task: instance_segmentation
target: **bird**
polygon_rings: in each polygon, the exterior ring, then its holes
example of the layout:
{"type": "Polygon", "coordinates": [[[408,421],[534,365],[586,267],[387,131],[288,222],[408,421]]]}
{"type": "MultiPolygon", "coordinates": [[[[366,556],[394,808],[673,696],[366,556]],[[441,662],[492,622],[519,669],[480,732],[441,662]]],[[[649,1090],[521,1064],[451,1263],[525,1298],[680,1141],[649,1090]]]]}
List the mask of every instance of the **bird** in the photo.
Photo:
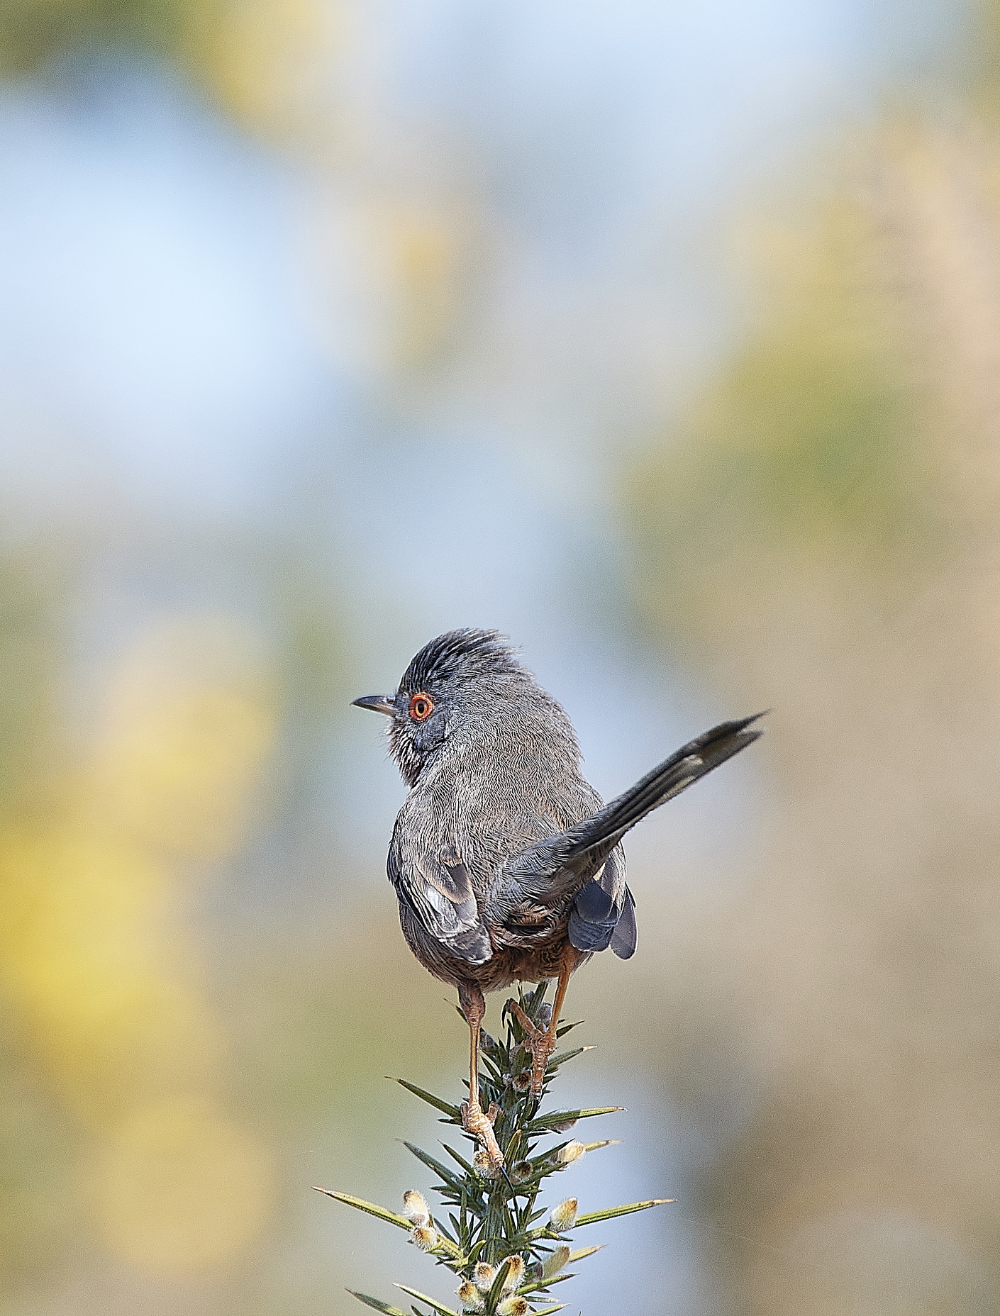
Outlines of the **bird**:
{"type": "Polygon", "coordinates": [[[386,868],[397,896],[402,933],[410,949],[429,973],[455,988],[470,1032],[469,1095],[461,1107],[463,1129],[477,1139],[491,1173],[503,1171],[504,1159],[493,1130],[496,1108],[481,1108],[478,1057],[486,993],[523,981],[558,980],[548,1028],[537,1027],[514,1000],[506,1003],[523,1027],[532,1058],[531,1094],[539,1101],[571,973],[608,947],[622,960],[632,957],[637,943],[634,899],[626,883],[622,836],[645,816],[756,740],[763,732],[753,725],[762,715],[724,722],[684,745],[608,805],[582,775],[580,746],[568,715],[522,663],[507,637],[492,629],[461,628],[431,639],[410,661],[393,694],[361,696],[352,704],[388,716],[388,748],[409,790],[394,824],[386,868]]]}

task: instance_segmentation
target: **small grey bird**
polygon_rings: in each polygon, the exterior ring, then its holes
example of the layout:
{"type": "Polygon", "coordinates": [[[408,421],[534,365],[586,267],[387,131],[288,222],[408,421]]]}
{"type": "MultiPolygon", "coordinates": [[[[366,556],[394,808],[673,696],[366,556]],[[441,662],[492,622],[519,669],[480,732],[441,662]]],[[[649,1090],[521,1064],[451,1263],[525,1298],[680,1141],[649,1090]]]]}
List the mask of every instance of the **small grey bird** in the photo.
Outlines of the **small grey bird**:
{"type": "Polygon", "coordinates": [[[388,856],[388,875],[396,891],[403,934],[414,955],[434,976],[456,987],[470,1031],[470,1088],[462,1110],[464,1128],[479,1139],[495,1172],[504,1164],[493,1130],[496,1109],[484,1113],[479,1099],[478,1054],[484,994],[522,980],[559,979],[548,1030],[537,1029],[514,1001],[509,1003],[527,1034],[532,1056],[532,1094],[540,1097],[570,974],[594,953],[609,948],[627,960],[636,950],[635,903],[625,881],[624,834],[647,814],[757,739],[756,717],[724,723],[690,742],[606,806],[581,774],[579,745],[568,716],[518,660],[504,637],[494,630],[460,629],[431,640],[410,662],[394,694],[361,697],[353,704],[389,715],[389,749],[410,789],[396,820],[388,856]]]}

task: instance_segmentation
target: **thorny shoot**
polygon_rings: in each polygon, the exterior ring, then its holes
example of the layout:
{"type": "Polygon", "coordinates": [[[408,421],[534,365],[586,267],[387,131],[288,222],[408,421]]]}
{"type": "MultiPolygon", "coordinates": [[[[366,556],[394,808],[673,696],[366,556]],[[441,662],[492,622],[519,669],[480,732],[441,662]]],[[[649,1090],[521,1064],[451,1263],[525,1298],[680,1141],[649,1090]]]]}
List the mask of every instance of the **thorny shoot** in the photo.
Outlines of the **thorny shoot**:
{"type": "MultiPolygon", "coordinates": [[[[496,1316],[540,1316],[560,1310],[564,1304],[549,1304],[550,1290],[574,1275],[565,1268],[600,1250],[598,1245],[573,1251],[566,1235],[576,1228],[658,1205],[671,1199],[653,1199],[579,1214],[576,1197],[565,1197],[548,1207],[539,1203],[545,1180],[566,1170],[584,1154],[612,1144],[612,1139],[587,1143],[571,1138],[538,1151],[539,1140],[570,1131],[578,1121],[623,1109],[617,1106],[540,1113],[530,1095],[531,1055],[522,1044],[525,1034],[513,1013],[505,1009],[506,1037],[502,1042],[482,1034],[480,1084],[484,1109],[493,1101],[500,1110],[494,1127],[507,1169],[495,1173],[484,1153],[474,1153],[471,1162],[449,1145],[443,1146],[450,1165],[406,1141],[405,1147],[437,1177],[432,1190],[442,1199],[442,1211],[434,1215],[422,1193],[412,1189],[404,1195],[402,1214],[342,1192],[324,1189],[317,1190],[408,1232],[412,1242],[458,1279],[451,1290],[460,1312],[496,1316]]],[[[395,1285],[415,1301],[409,1309],[416,1316],[460,1316],[454,1307],[404,1285],[395,1285]]],[[[443,1113],[442,1122],[461,1128],[461,1108],[399,1078],[399,1084],[443,1113]]],[[[544,982],[527,995],[519,993],[521,1007],[534,1023],[547,1027],[550,1007],[543,1001],[548,984],[544,982]]],[[[579,1047],[554,1054],[548,1063],[542,1101],[560,1066],[589,1048],[579,1047]]],[[[409,1316],[402,1308],[350,1289],[362,1303],[389,1316],[409,1316]]],[[[560,1038],[577,1025],[567,1024],[559,1029],[560,1038]]]]}

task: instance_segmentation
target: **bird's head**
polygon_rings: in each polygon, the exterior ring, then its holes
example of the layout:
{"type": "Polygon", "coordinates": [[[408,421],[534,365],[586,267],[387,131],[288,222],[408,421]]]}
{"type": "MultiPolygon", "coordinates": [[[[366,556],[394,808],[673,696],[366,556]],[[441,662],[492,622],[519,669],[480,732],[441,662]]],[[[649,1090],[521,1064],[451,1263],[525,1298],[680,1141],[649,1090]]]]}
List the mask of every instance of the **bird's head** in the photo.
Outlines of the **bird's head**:
{"type": "Polygon", "coordinates": [[[471,721],[502,705],[504,688],[512,678],[534,682],[529,672],[519,663],[505,637],[493,630],[461,629],[445,633],[425,645],[410,662],[394,694],[365,696],[353,701],[354,705],[390,716],[389,749],[408,785],[414,785],[424,765],[464,721],[471,721]]]}

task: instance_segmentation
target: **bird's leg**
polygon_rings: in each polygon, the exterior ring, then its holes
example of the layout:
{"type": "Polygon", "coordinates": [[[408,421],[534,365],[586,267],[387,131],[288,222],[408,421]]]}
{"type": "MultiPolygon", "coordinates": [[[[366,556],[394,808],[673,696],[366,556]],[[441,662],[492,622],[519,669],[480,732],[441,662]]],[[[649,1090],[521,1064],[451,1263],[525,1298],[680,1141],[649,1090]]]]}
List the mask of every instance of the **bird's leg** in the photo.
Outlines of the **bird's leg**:
{"type": "Polygon", "coordinates": [[[542,1029],[529,1019],[518,1003],[512,1000],[507,1002],[507,1006],[516,1017],[527,1035],[523,1044],[532,1054],[531,1094],[536,1102],[541,1096],[548,1061],[555,1050],[559,1020],[570,977],[574,955],[568,950],[561,962],[557,988],[548,1029],[542,1029]]]}
{"type": "Polygon", "coordinates": [[[497,1142],[493,1126],[499,1111],[497,1104],[492,1102],[487,1113],[482,1110],[479,1093],[478,1063],[481,1023],[485,1013],[485,999],[477,984],[462,982],[458,987],[460,1003],[470,1029],[470,1071],[469,1098],[461,1104],[462,1124],[465,1131],[475,1135],[489,1159],[491,1169],[497,1172],[503,1169],[504,1159],[497,1142]]]}

